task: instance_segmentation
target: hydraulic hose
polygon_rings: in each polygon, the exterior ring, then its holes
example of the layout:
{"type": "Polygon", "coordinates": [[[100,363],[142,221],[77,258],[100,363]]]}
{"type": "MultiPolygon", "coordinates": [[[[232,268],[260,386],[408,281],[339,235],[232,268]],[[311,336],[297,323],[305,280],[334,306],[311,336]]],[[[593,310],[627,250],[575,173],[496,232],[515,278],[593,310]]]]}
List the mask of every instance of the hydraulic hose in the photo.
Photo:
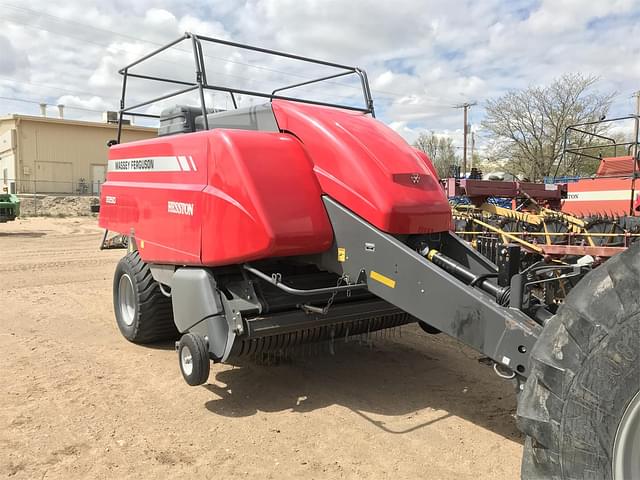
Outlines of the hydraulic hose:
{"type": "Polygon", "coordinates": [[[435,249],[431,249],[425,256],[431,262],[449,273],[458,279],[471,286],[477,287],[489,294],[493,296],[500,305],[508,305],[510,297],[510,287],[501,287],[488,280],[497,276],[497,274],[491,273],[483,275],[477,275],[453,259],[447,256],[435,249]]]}

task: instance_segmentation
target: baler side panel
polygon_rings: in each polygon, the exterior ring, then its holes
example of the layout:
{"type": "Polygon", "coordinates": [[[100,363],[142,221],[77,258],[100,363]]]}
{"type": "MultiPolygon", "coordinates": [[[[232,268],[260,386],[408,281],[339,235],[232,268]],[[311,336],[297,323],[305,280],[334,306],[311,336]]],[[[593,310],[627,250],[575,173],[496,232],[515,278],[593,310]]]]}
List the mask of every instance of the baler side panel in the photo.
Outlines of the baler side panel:
{"type": "MultiPolygon", "coordinates": [[[[561,211],[572,215],[583,216],[599,215],[620,216],[628,215],[631,207],[631,203],[633,184],[633,178],[586,178],[567,183],[567,198],[562,201],[561,211]]],[[[635,197],[634,205],[638,198],[638,191],[634,190],[635,197]]]]}
{"type": "Polygon", "coordinates": [[[330,247],[334,236],[321,199],[321,191],[312,169],[312,164],[297,139],[287,134],[220,129],[212,132],[209,139],[212,165],[204,195],[206,218],[211,219],[203,224],[202,249],[202,263],[208,265],[219,265],[242,262],[267,257],[297,255],[322,252],[330,247]]]}
{"type": "Polygon", "coordinates": [[[405,233],[427,233],[451,230],[451,211],[446,197],[428,160],[421,156],[396,133],[380,122],[366,115],[345,110],[274,100],[273,109],[281,129],[291,132],[300,139],[314,164],[314,170],[323,192],[341,203],[385,232],[400,234],[405,233]]]}
{"type": "Polygon", "coordinates": [[[225,265],[269,257],[319,253],[329,248],[334,236],[321,199],[322,194],[311,163],[299,141],[290,135],[270,132],[216,129],[211,131],[179,135],[115,146],[110,149],[108,176],[101,193],[100,227],[124,234],[134,233],[141,257],[147,263],[198,265],[225,265]]]}
{"type": "Polygon", "coordinates": [[[186,264],[199,264],[201,252],[201,226],[206,220],[203,216],[201,192],[206,188],[208,161],[208,145],[206,132],[161,139],[154,139],[113,146],[109,150],[107,180],[101,189],[100,226],[109,230],[126,234],[134,233],[141,258],[146,262],[186,264]]]}

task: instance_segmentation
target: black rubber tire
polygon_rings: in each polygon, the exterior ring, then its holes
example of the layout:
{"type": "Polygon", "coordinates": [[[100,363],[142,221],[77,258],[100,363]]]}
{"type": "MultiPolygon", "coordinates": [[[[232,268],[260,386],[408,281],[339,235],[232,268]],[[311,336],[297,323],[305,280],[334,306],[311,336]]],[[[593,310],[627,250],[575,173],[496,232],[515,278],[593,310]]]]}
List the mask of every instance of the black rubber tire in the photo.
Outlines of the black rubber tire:
{"type": "Polygon", "coordinates": [[[588,274],[574,287],[557,313],[548,323],[531,352],[529,377],[519,398],[517,411],[519,427],[527,435],[521,471],[523,480],[543,479],[548,480],[590,479],[607,480],[612,478],[612,454],[616,431],[626,409],[640,388],[640,246],[633,247],[614,257],[588,274]]]}
{"type": "Polygon", "coordinates": [[[183,377],[187,384],[191,386],[197,386],[206,383],[208,379],[210,371],[210,360],[206,340],[200,335],[191,333],[187,333],[181,337],[178,347],[178,357],[180,369],[183,377]],[[191,355],[192,363],[191,362],[192,372],[186,372],[183,367],[182,355],[185,348],[188,348],[191,355]]]}
{"type": "Polygon", "coordinates": [[[430,334],[431,335],[436,335],[441,333],[442,332],[438,329],[428,324],[421,321],[417,321],[417,323],[422,330],[426,333],[430,334]]]}
{"type": "Polygon", "coordinates": [[[177,340],[179,333],[174,323],[171,299],[162,294],[157,283],[153,278],[149,267],[140,257],[137,251],[129,253],[119,260],[115,271],[113,286],[113,303],[117,324],[123,336],[129,341],[140,344],[172,340],[177,340]],[[132,281],[134,293],[135,311],[131,326],[124,321],[120,307],[119,288],[120,278],[127,274],[132,281]]]}

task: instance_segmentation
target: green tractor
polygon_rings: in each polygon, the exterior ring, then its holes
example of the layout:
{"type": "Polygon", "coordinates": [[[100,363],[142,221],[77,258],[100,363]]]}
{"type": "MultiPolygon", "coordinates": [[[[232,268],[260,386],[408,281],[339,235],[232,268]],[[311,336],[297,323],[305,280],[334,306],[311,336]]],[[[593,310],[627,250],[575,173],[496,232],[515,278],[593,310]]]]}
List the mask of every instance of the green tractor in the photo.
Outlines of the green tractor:
{"type": "Polygon", "coordinates": [[[9,221],[14,220],[19,216],[20,210],[20,200],[16,195],[9,193],[7,187],[3,187],[0,191],[0,223],[9,221]]]}

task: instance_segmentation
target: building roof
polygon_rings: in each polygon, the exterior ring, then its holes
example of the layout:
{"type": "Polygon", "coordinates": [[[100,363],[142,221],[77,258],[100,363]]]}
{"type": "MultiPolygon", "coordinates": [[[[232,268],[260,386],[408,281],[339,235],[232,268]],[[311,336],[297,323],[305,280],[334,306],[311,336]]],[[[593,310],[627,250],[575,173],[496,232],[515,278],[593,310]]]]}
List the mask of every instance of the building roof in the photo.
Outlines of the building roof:
{"type": "MultiPolygon", "coordinates": [[[[117,123],[97,122],[93,121],[77,120],[62,118],[48,117],[17,114],[12,114],[5,116],[0,116],[0,122],[5,121],[15,121],[19,120],[24,121],[28,121],[44,123],[54,123],[68,125],[117,129],[117,123]]],[[[157,132],[157,128],[134,125],[123,125],[123,130],[134,131],[138,131],[157,132]]]]}

